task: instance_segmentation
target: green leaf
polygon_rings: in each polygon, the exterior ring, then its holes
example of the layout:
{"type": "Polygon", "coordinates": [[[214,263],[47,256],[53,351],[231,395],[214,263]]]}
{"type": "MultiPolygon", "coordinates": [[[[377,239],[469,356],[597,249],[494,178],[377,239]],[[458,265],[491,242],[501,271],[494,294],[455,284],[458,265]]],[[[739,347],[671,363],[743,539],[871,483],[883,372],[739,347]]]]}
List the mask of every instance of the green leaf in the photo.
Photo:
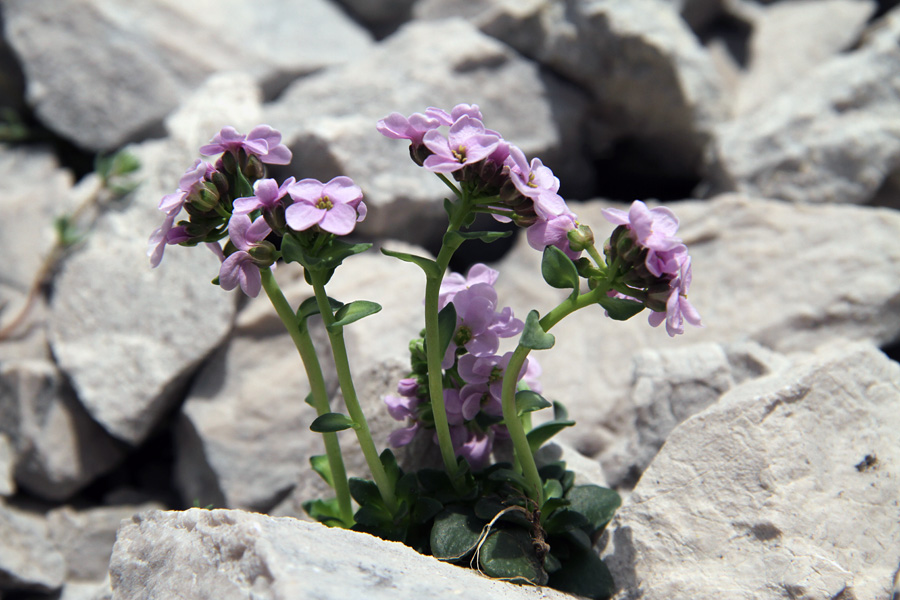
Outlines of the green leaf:
{"type": "Polygon", "coordinates": [[[536,310],[532,310],[526,318],[524,329],[519,340],[519,344],[526,348],[533,350],[540,350],[552,348],[555,343],[555,337],[551,334],[546,333],[541,326],[539,322],[539,315],[536,310]]]}
{"type": "Polygon", "coordinates": [[[327,433],[341,431],[346,429],[359,427],[358,425],[347,416],[339,413],[325,413],[314,420],[310,425],[310,430],[319,433],[327,433]]]}
{"type": "Polygon", "coordinates": [[[554,420],[537,426],[526,434],[532,452],[536,452],[542,445],[558,433],[564,429],[575,425],[575,421],[556,421],[554,420]]]}
{"type": "Polygon", "coordinates": [[[604,528],[610,521],[621,504],[621,496],[614,490],[595,485],[580,485],[572,488],[565,497],[570,501],[570,510],[577,511],[587,519],[591,526],[592,532],[596,532],[604,528]]]}
{"type": "Polygon", "coordinates": [[[383,500],[376,484],[372,481],[356,477],[352,477],[348,479],[349,491],[354,500],[361,506],[369,506],[384,507],[383,500]]]}
{"type": "Polygon", "coordinates": [[[601,296],[597,303],[605,309],[613,320],[624,321],[629,319],[642,311],[645,307],[642,303],[630,300],[626,300],[621,298],[613,298],[605,296],[601,296]]]}
{"type": "Polygon", "coordinates": [[[292,233],[286,233],[282,239],[281,246],[282,258],[287,263],[297,262],[302,265],[305,263],[306,254],[304,249],[296,235],[292,233]]]}
{"type": "Polygon", "coordinates": [[[490,577],[499,579],[525,581],[535,585],[543,585],[547,583],[548,576],[535,552],[531,536],[527,530],[519,528],[495,530],[488,537],[479,551],[479,562],[484,573],[490,577]]]}
{"type": "Polygon", "coordinates": [[[480,538],[485,522],[479,519],[470,508],[458,506],[451,506],[443,510],[435,519],[430,536],[431,549],[434,557],[446,561],[458,561],[469,555],[475,548],[480,538]]]}
{"type": "Polygon", "coordinates": [[[316,455],[309,458],[312,469],[319,474],[328,485],[333,488],[334,484],[333,476],[331,471],[330,464],[326,455],[316,455]]]}
{"type": "MultiPolygon", "coordinates": [[[[544,482],[543,489],[543,496],[546,500],[562,498],[564,492],[561,483],[555,479],[551,479],[544,482]]],[[[542,508],[542,513],[546,510],[543,506],[542,508]]],[[[545,500],[544,506],[546,506],[546,502],[545,500]]]]}
{"type": "Polygon", "coordinates": [[[578,596],[599,600],[610,598],[615,591],[615,585],[611,574],[605,564],[593,550],[573,551],[568,558],[561,562],[561,567],[550,576],[549,585],[559,590],[578,596]]]}
{"type": "MultiPolygon", "coordinates": [[[[297,318],[301,327],[305,327],[305,321],[312,316],[320,313],[316,298],[314,296],[308,298],[301,303],[297,311],[297,318]]],[[[328,297],[329,304],[332,311],[339,311],[344,305],[344,304],[332,298],[328,297]]]]}
{"type": "Polygon", "coordinates": [[[523,475],[511,469],[502,468],[491,472],[487,479],[494,481],[508,482],[515,485],[523,489],[527,489],[528,485],[527,481],[523,475]]]}
{"type": "Polygon", "coordinates": [[[453,303],[449,302],[438,314],[438,326],[439,336],[440,356],[444,356],[456,330],[457,316],[453,303]]]}
{"type": "Polygon", "coordinates": [[[340,527],[345,525],[340,515],[340,510],[338,502],[336,498],[332,498],[327,500],[319,499],[306,501],[301,504],[303,508],[311,518],[319,522],[332,527],[336,526],[340,527]]]}
{"type": "Polygon", "coordinates": [[[551,516],[553,512],[559,508],[570,505],[570,503],[567,499],[558,497],[551,497],[546,500],[541,508],[542,518],[544,515],[551,516]]]}
{"type": "Polygon", "coordinates": [[[558,401],[554,401],[553,405],[554,413],[554,420],[559,421],[564,421],[568,420],[568,412],[566,408],[562,403],[558,401]]]}
{"type": "Polygon", "coordinates": [[[381,252],[386,255],[399,259],[403,261],[413,263],[419,266],[425,272],[426,276],[435,279],[440,278],[442,274],[438,265],[434,260],[411,254],[388,250],[382,247],[381,252]]]}
{"type": "Polygon", "coordinates": [[[571,259],[561,250],[555,246],[551,246],[546,247],[543,253],[541,268],[541,272],[544,279],[548,284],[555,288],[564,289],[569,288],[574,290],[578,290],[580,286],[580,278],[577,268],[571,259]]]}
{"type": "Polygon", "coordinates": [[[370,505],[365,505],[360,507],[354,515],[354,520],[360,525],[362,525],[377,533],[383,539],[390,537],[388,534],[393,527],[392,517],[385,507],[370,505]]]}
{"type": "Polygon", "coordinates": [[[443,243],[448,246],[460,245],[463,241],[474,240],[479,240],[485,243],[490,243],[510,236],[513,231],[450,231],[445,234],[443,238],[443,243]]]}
{"type": "Polygon", "coordinates": [[[556,511],[547,521],[545,525],[546,532],[551,535],[563,533],[575,529],[579,529],[589,525],[588,519],[583,515],[576,511],[570,508],[556,511]]]}
{"type": "Polygon", "coordinates": [[[529,390],[520,390],[515,394],[515,398],[517,414],[521,417],[524,413],[533,412],[545,408],[551,407],[552,404],[536,392],[529,390]]]}
{"type": "Polygon", "coordinates": [[[328,325],[328,329],[333,331],[368,316],[376,313],[382,310],[381,305],[370,301],[359,300],[348,303],[339,308],[335,314],[335,321],[328,325]]]}
{"type": "Polygon", "coordinates": [[[332,270],[336,268],[348,257],[367,251],[374,244],[368,243],[361,243],[351,244],[335,238],[320,252],[319,258],[322,264],[317,267],[309,266],[323,270],[332,270]]]}
{"type": "Polygon", "coordinates": [[[391,484],[396,487],[397,482],[401,479],[402,472],[398,464],[394,454],[390,448],[385,448],[380,455],[380,460],[387,476],[391,484]]]}
{"type": "Polygon", "coordinates": [[[315,408],[315,400],[312,392],[311,392],[304,398],[304,402],[310,406],[314,408],[315,408]]]}
{"type": "Polygon", "coordinates": [[[421,497],[417,500],[411,513],[411,522],[414,524],[424,524],[435,517],[443,508],[442,503],[435,499],[427,496],[421,497]]]}
{"type": "Polygon", "coordinates": [[[574,528],[575,529],[570,529],[564,532],[563,537],[573,543],[576,548],[586,551],[591,551],[593,547],[593,541],[582,529],[574,528]]]}

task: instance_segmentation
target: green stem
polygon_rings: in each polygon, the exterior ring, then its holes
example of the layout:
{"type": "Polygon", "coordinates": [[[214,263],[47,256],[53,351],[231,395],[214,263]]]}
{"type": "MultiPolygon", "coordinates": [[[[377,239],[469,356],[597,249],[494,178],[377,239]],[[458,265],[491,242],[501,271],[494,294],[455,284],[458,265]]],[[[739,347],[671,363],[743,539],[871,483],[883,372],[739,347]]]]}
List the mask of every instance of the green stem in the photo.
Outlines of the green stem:
{"type": "Polygon", "coordinates": [[[365,415],[360,405],[352,379],[342,327],[334,328],[330,327],[335,321],[325,289],[324,272],[308,270],[319,309],[330,340],[337,374],[347,410],[351,419],[355,423],[354,427],[360,447],[387,509],[393,514],[397,512],[398,506],[393,485],[389,479],[381,461],[370,432],[365,415]]]}
{"type": "MultiPolygon", "coordinates": [[[[443,396],[442,363],[443,357],[441,353],[438,322],[438,310],[440,286],[452,255],[463,241],[459,240],[454,243],[442,245],[437,257],[438,273],[436,277],[426,275],[425,305],[426,353],[429,395],[433,411],[436,433],[441,454],[446,470],[455,488],[461,485],[458,475],[459,469],[452,442],[443,396]]],[[[448,225],[447,232],[459,230],[469,213],[468,196],[465,192],[458,192],[461,196],[461,205],[448,225]]]]}
{"type": "MultiPolygon", "coordinates": [[[[300,328],[295,314],[277,283],[270,269],[261,269],[262,284],[270,300],[297,348],[302,360],[310,385],[314,406],[319,416],[331,412],[325,383],[320,364],[307,328],[300,328]]],[[[351,499],[345,467],[342,458],[339,441],[336,433],[322,433],[324,444],[342,521],[348,529],[354,524],[351,499]]]]}
{"type": "MultiPolygon", "coordinates": [[[[502,383],[502,414],[513,444],[516,459],[526,480],[528,489],[526,491],[539,507],[543,505],[542,482],[527,437],[523,422],[517,414],[515,398],[518,376],[530,352],[528,348],[518,344],[512,355],[505,371],[502,383]]],[[[570,296],[540,319],[541,328],[546,332],[564,318],[579,309],[596,303],[600,295],[605,295],[609,287],[607,282],[586,293],[574,297],[570,296]]]]}

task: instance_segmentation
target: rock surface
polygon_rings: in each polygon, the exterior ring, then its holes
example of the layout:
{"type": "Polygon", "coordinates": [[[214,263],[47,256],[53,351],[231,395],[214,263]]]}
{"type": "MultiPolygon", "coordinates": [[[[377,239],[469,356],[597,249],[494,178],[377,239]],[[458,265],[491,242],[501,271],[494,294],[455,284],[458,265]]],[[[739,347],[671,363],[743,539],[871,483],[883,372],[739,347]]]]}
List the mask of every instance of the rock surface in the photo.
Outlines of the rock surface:
{"type": "Polygon", "coordinates": [[[3,542],[0,546],[0,589],[14,589],[45,593],[52,592],[59,589],[63,584],[65,572],[65,560],[49,539],[46,524],[38,515],[10,507],[0,501],[0,538],[3,542]]]}
{"type": "Polygon", "coordinates": [[[609,534],[615,545],[605,555],[621,591],[617,598],[668,599],[684,596],[700,600],[723,597],[762,600],[790,597],[823,600],[837,598],[890,598],[900,559],[900,447],[896,443],[896,431],[900,430],[900,367],[869,344],[841,345],[828,349],[782,373],[752,381],[725,394],[719,402],[676,427],[615,519],[609,534]]]}
{"type": "Polygon", "coordinates": [[[439,562],[397,542],[386,542],[366,534],[334,529],[285,517],[279,518],[236,511],[192,509],[184,512],[148,512],[122,523],[109,569],[115,600],[174,597],[186,600],[206,598],[229,600],[251,596],[263,600],[287,600],[297,598],[365,598],[373,600],[387,600],[465,596],[492,598],[561,600],[572,597],[549,589],[539,589],[488,579],[471,570],[439,562]]]}

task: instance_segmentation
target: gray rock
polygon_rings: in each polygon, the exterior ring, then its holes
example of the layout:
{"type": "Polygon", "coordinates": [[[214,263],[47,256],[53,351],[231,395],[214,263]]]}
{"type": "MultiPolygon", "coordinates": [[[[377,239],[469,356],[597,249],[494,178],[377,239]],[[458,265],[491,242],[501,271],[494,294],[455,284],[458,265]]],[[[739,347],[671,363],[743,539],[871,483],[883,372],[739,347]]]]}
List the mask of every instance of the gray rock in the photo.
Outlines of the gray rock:
{"type": "Polygon", "coordinates": [[[474,571],[440,562],[399,543],[383,541],[369,535],[296,520],[234,511],[193,509],[183,512],[151,512],[140,515],[120,527],[110,566],[113,597],[117,600],[176,597],[186,600],[209,598],[225,600],[251,597],[268,600],[285,600],[297,598],[367,598],[373,600],[411,600],[421,598],[445,598],[460,595],[511,600],[540,597],[550,600],[561,600],[572,597],[551,589],[541,590],[485,578],[474,571]]]}
{"type": "Polygon", "coordinates": [[[900,166],[900,123],[897,96],[900,91],[900,44],[900,17],[885,19],[883,27],[856,51],[836,57],[810,71],[787,89],[756,109],[717,128],[709,159],[709,178],[714,190],[737,190],[743,193],[801,203],[869,203],[900,166]]]}
{"type": "Polygon", "coordinates": [[[65,584],[60,595],[59,600],[112,600],[112,592],[109,580],[108,573],[104,581],[83,582],[71,581],[65,584]]]}
{"type": "Polygon", "coordinates": [[[743,114],[765,103],[791,87],[794,82],[804,77],[809,71],[844,51],[857,41],[867,21],[876,9],[876,3],[868,0],[829,0],[814,2],[803,0],[788,0],[761,7],[753,12],[753,28],[749,43],[749,64],[741,82],[736,101],[736,114],[743,114]]]}
{"type": "Polygon", "coordinates": [[[68,589],[77,582],[81,584],[78,588],[85,598],[96,592],[97,585],[108,576],[108,567],[118,527],[121,521],[128,519],[138,512],[162,508],[157,505],[100,507],[83,510],[77,510],[70,506],[64,506],[50,511],[47,515],[47,524],[50,539],[63,556],[66,564],[66,594],[73,594],[77,589],[68,589]]]}
{"type": "Polygon", "coordinates": [[[40,360],[5,361],[0,366],[0,430],[7,435],[15,451],[15,478],[20,487],[48,500],[62,500],[69,497],[101,475],[109,471],[124,459],[125,452],[86,412],[74,396],[63,376],[51,362],[40,360]]]}
{"type": "Polygon", "coordinates": [[[291,173],[298,177],[312,177],[324,181],[341,174],[349,176],[361,186],[371,211],[356,230],[365,237],[398,237],[417,244],[429,243],[444,232],[446,217],[440,201],[449,191],[438,178],[411,162],[406,141],[386,139],[374,129],[377,121],[395,111],[408,115],[434,105],[448,110],[458,103],[479,104],[488,128],[496,130],[530,156],[540,155],[547,163],[564,148],[563,131],[575,130],[583,108],[580,97],[562,82],[548,81],[534,64],[519,57],[507,47],[459,19],[410,23],[379,45],[364,59],[302,79],[288,88],[278,101],[267,107],[265,119],[282,133],[295,154],[291,173]]]}
{"type": "MultiPolygon", "coordinates": [[[[685,335],[670,340],[664,330],[650,328],[643,313],[626,322],[613,322],[599,309],[584,310],[554,327],[557,343],[551,351],[534,353],[544,368],[543,384],[546,397],[565,403],[579,426],[562,435],[580,451],[593,456],[611,442],[603,424],[615,419],[618,404],[630,383],[632,357],[640,348],[675,348],[700,342],[731,342],[750,339],[779,352],[807,351],[835,339],[871,340],[881,345],[900,339],[900,246],[895,242],[900,220],[896,211],[848,206],[820,206],[814,210],[779,202],[724,195],[708,202],[681,202],[673,207],[682,222],[680,233],[693,256],[693,283],[689,297],[703,318],[704,329],[686,328],[685,335]]],[[[520,316],[535,308],[544,313],[564,299],[564,294],[540,282],[540,255],[520,239],[514,251],[497,266],[502,274],[496,285],[501,303],[509,304],[520,316]]],[[[573,206],[582,221],[592,226],[599,241],[613,230],[599,213],[606,203],[592,202],[573,206]]]]}
{"type": "Polygon", "coordinates": [[[4,433],[0,433],[0,497],[7,497],[13,495],[16,491],[14,478],[13,477],[15,465],[15,456],[13,444],[8,435],[4,433]]]}
{"type": "Polygon", "coordinates": [[[53,0],[13,0],[4,4],[5,36],[21,60],[26,77],[28,100],[43,123],[82,147],[97,150],[115,148],[152,128],[210,74],[227,70],[246,71],[273,94],[297,76],[365,55],[371,45],[371,36],[326,0],[284,0],[264,5],[206,0],[187,4],[174,0],[145,4],[125,5],[104,0],[79,0],[62,12],[53,0]]]}
{"type": "Polygon", "coordinates": [[[634,356],[633,380],[628,400],[628,421],[618,435],[615,445],[601,455],[600,460],[612,487],[631,487],[663,445],[671,431],[680,423],[718,401],[722,394],[741,382],[785,368],[791,362],[786,357],[769,351],[752,341],[740,344],[724,345],[710,343],[660,350],[645,349],[634,356]]]}
{"type": "Polygon", "coordinates": [[[412,17],[413,7],[418,0],[336,0],[339,4],[349,11],[354,17],[367,26],[378,38],[382,38],[396,30],[401,25],[412,17]]]}
{"type": "Polygon", "coordinates": [[[609,153],[608,144],[620,138],[639,139],[658,168],[669,173],[696,172],[714,124],[726,118],[727,107],[722,85],[713,62],[695,36],[669,3],[658,0],[618,0],[557,2],[496,0],[494,9],[479,19],[481,29],[591,92],[597,122],[592,137],[595,153],[609,153]]]}
{"type": "Polygon", "coordinates": [[[0,501],[0,538],[3,542],[0,546],[0,589],[40,592],[52,592],[60,588],[64,582],[65,566],[64,558],[56,549],[48,537],[47,527],[44,519],[37,515],[10,507],[0,501]]]}
{"type": "MultiPolygon", "coordinates": [[[[242,312],[233,339],[208,364],[200,374],[185,403],[179,428],[177,477],[184,500],[219,506],[269,510],[299,484],[302,494],[292,501],[294,505],[326,492],[308,465],[310,456],[324,453],[320,435],[307,429],[317,413],[303,401],[310,389],[297,351],[263,293],[242,312]]],[[[347,327],[344,334],[357,389],[378,447],[384,448],[389,432],[398,425],[388,415],[380,398],[393,390],[408,368],[408,345],[422,327],[422,299],[424,295],[424,276],[416,266],[379,254],[375,249],[347,260],[328,283],[328,295],[343,302],[370,300],[383,305],[383,311],[347,327]]],[[[313,292],[294,264],[279,267],[277,274],[291,305],[296,307],[313,292]]],[[[330,392],[340,397],[324,329],[313,327],[314,339],[330,392]]],[[[369,476],[352,433],[343,440],[348,470],[358,476],[369,476]]],[[[342,400],[334,400],[333,411],[344,412],[342,400]]],[[[400,246],[403,251],[425,253],[420,249],[400,246]]]]}
{"type": "Polygon", "coordinates": [[[685,596],[699,600],[728,597],[762,600],[790,597],[827,600],[833,598],[890,598],[900,557],[900,477],[900,447],[894,442],[900,425],[900,367],[868,344],[841,344],[774,376],[761,378],[729,391],[717,404],[677,426],[615,519],[609,534],[614,544],[605,555],[621,591],[617,598],[666,599],[685,596]]]}

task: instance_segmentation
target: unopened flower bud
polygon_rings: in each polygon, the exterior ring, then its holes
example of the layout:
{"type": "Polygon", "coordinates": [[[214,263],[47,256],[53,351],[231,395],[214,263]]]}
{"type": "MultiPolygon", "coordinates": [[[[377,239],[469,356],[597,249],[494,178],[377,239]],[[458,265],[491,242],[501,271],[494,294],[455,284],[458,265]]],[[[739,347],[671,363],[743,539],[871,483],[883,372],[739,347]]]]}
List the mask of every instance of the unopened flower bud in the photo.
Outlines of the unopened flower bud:
{"type": "Polygon", "coordinates": [[[285,213],[285,208],[283,204],[279,203],[270,210],[265,210],[263,213],[263,217],[271,229],[278,234],[283,234],[287,227],[285,213]]]}
{"type": "Polygon", "coordinates": [[[434,153],[423,144],[418,145],[410,144],[409,148],[410,158],[419,166],[423,166],[425,159],[434,153]]]}
{"type": "Polygon", "coordinates": [[[221,157],[222,168],[228,173],[232,175],[236,173],[237,167],[237,162],[235,156],[230,152],[225,152],[221,157]]]}
{"type": "Polygon", "coordinates": [[[189,201],[199,210],[205,213],[213,210],[219,204],[220,196],[217,188],[211,181],[204,181],[195,194],[189,197],[189,201]]]}
{"type": "Polygon", "coordinates": [[[212,174],[211,179],[212,183],[214,184],[219,193],[220,197],[226,195],[229,190],[229,186],[228,179],[221,171],[216,171],[212,174]]]}
{"type": "Polygon", "coordinates": [[[275,261],[276,250],[273,244],[265,240],[263,240],[250,247],[248,253],[257,265],[264,268],[271,266],[275,261]]]}
{"type": "Polygon", "coordinates": [[[583,251],[594,245],[594,238],[592,230],[586,225],[579,224],[577,228],[570,231],[567,234],[570,249],[575,252],[583,251]]]}
{"type": "Polygon", "coordinates": [[[252,182],[256,180],[261,179],[265,176],[266,172],[265,166],[259,158],[255,155],[249,155],[246,160],[245,164],[243,165],[242,172],[246,178],[252,182]]]}

